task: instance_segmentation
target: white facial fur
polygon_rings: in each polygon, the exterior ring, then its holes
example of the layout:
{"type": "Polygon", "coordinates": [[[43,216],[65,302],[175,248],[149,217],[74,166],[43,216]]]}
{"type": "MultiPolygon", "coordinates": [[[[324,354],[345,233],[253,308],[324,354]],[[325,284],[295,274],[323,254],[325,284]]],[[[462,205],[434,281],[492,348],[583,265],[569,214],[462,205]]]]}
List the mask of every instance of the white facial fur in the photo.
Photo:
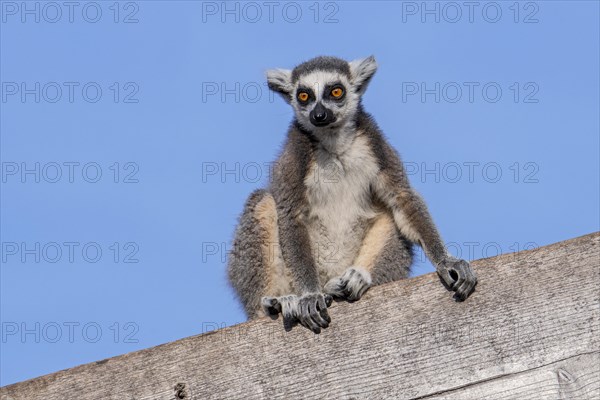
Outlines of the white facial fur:
{"type": "Polygon", "coordinates": [[[317,133],[325,133],[335,131],[344,126],[355,114],[360,100],[360,96],[356,91],[349,79],[343,74],[331,71],[327,71],[315,70],[306,75],[301,76],[294,86],[291,104],[294,109],[297,118],[300,124],[307,130],[317,133]],[[324,127],[316,127],[310,121],[309,115],[319,101],[328,109],[332,111],[336,118],[336,121],[324,127]],[[342,101],[338,101],[325,98],[324,88],[340,82],[344,87],[345,95],[342,101]],[[305,106],[301,105],[296,96],[297,90],[301,87],[310,88],[314,92],[316,99],[305,106]]]}
{"type": "Polygon", "coordinates": [[[351,77],[349,79],[344,73],[330,70],[315,70],[299,77],[298,81],[292,84],[292,70],[276,69],[267,71],[267,80],[271,89],[280,93],[287,102],[293,107],[298,121],[303,128],[316,134],[321,140],[324,146],[333,150],[332,146],[338,148],[340,144],[344,147],[343,142],[348,141],[343,138],[349,134],[354,116],[360,103],[360,98],[365,91],[371,78],[377,69],[375,58],[371,56],[366,58],[354,60],[348,63],[351,77]],[[310,113],[319,101],[336,116],[336,121],[324,127],[317,127],[310,122],[310,113]],[[325,87],[335,83],[340,83],[344,86],[345,96],[343,100],[339,101],[323,98],[325,87]],[[310,87],[315,95],[316,99],[303,107],[296,97],[298,86],[310,87]]]}

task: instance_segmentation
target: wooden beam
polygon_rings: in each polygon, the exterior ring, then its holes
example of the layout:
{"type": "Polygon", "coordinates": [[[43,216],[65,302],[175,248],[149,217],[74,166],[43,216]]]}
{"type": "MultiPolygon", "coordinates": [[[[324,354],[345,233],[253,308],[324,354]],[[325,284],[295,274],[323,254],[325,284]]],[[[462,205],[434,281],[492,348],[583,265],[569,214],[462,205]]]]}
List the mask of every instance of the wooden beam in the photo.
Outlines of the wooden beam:
{"type": "Polygon", "coordinates": [[[0,388],[0,400],[127,399],[448,399],[600,399],[600,232],[533,250],[473,261],[480,280],[475,293],[464,303],[455,303],[434,273],[373,288],[358,303],[335,303],[331,310],[332,324],[317,336],[300,326],[286,333],[280,321],[265,318],[70,369],[0,388]]]}

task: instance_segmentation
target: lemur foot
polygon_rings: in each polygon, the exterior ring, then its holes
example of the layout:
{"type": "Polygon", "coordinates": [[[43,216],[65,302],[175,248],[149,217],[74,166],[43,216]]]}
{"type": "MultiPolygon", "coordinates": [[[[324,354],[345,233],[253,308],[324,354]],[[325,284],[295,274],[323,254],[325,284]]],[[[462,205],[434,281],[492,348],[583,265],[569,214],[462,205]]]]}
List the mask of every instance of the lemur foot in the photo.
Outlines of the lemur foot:
{"type": "Polygon", "coordinates": [[[359,300],[372,284],[371,274],[366,269],[358,267],[351,267],[346,270],[342,276],[334,278],[327,282],[324,288],[325,292],[337,298],[352,301],[359,300]]]}
{"type": "Polygon", "coordinates": [[[477,276],[467,261],[453,258],[448,258],[437,264],[437,272],[441,279],[448,289],[455,292],[454,299],[458,301],[465,301],[473,291],[477,283],[477,276]]]}
{"type": "Polygon", "coordinates": [[[301,296],[291,295],[276,297],[262,297],[262,304],[266,314],[273,316],[281,313],[284,319],[290,321],[296,320],[297,322],[316,333],[320,333],[321,328],[327,328],[331,320],[327,311],[327,307],[330,306],[333,300],[331,296],[327,294],[317,293],[309,293],[301,296]]]}
{"type": "Polygon", "coordinates": [[[285,317],[295,317],[297,311],[297,307],[298,297],[294,295],[286,295],[288,296],[274,297],[262,297],[262,303],[263,309],[267,315],[271,316],[275,316],[280,313],[285,317]]]}

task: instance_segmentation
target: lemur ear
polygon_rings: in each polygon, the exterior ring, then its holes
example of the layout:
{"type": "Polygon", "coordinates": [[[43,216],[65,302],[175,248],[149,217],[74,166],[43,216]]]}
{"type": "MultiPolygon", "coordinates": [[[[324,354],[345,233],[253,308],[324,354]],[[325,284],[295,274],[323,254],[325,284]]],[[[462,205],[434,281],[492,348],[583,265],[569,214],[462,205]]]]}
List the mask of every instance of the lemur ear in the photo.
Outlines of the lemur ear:
{"type": "Polygon", "coordinates": [[[278,93],[283,97],[286,102],[290,103],[292,94],[293,86],[291,82],[292,71],[283,69],[273,69],[267,71],[267,81],[269,89],[270,89],[278,93]]]}
{"type": "Polygon", "coordinates": [[[374,56],[370,56],[366,58],[359,59],[349,62],[350,69],[352,77],[352,83],[358,93],[362,95],[365,91],[372,77],[377,69],[377,64],[374,56]]]}

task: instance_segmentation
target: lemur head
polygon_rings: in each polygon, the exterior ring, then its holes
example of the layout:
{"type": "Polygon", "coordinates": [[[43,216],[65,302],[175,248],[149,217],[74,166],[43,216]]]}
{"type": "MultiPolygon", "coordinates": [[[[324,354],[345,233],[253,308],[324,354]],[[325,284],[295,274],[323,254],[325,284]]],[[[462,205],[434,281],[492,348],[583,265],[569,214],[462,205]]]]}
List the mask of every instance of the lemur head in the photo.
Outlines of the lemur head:
{"type": "Polygon", "coordinates": [[[292,70],[276,69],[267,71],[267,79],[269,88],[278,93],[293,107],[297,120],[303,128],[318,135],[334,132],[346,125],[353,122],[360,103],[361,98],[377,68],[376,62],[373,56],[349,62],[338,58],[321,56],[310,60],[299,65],[292,70]]]}

